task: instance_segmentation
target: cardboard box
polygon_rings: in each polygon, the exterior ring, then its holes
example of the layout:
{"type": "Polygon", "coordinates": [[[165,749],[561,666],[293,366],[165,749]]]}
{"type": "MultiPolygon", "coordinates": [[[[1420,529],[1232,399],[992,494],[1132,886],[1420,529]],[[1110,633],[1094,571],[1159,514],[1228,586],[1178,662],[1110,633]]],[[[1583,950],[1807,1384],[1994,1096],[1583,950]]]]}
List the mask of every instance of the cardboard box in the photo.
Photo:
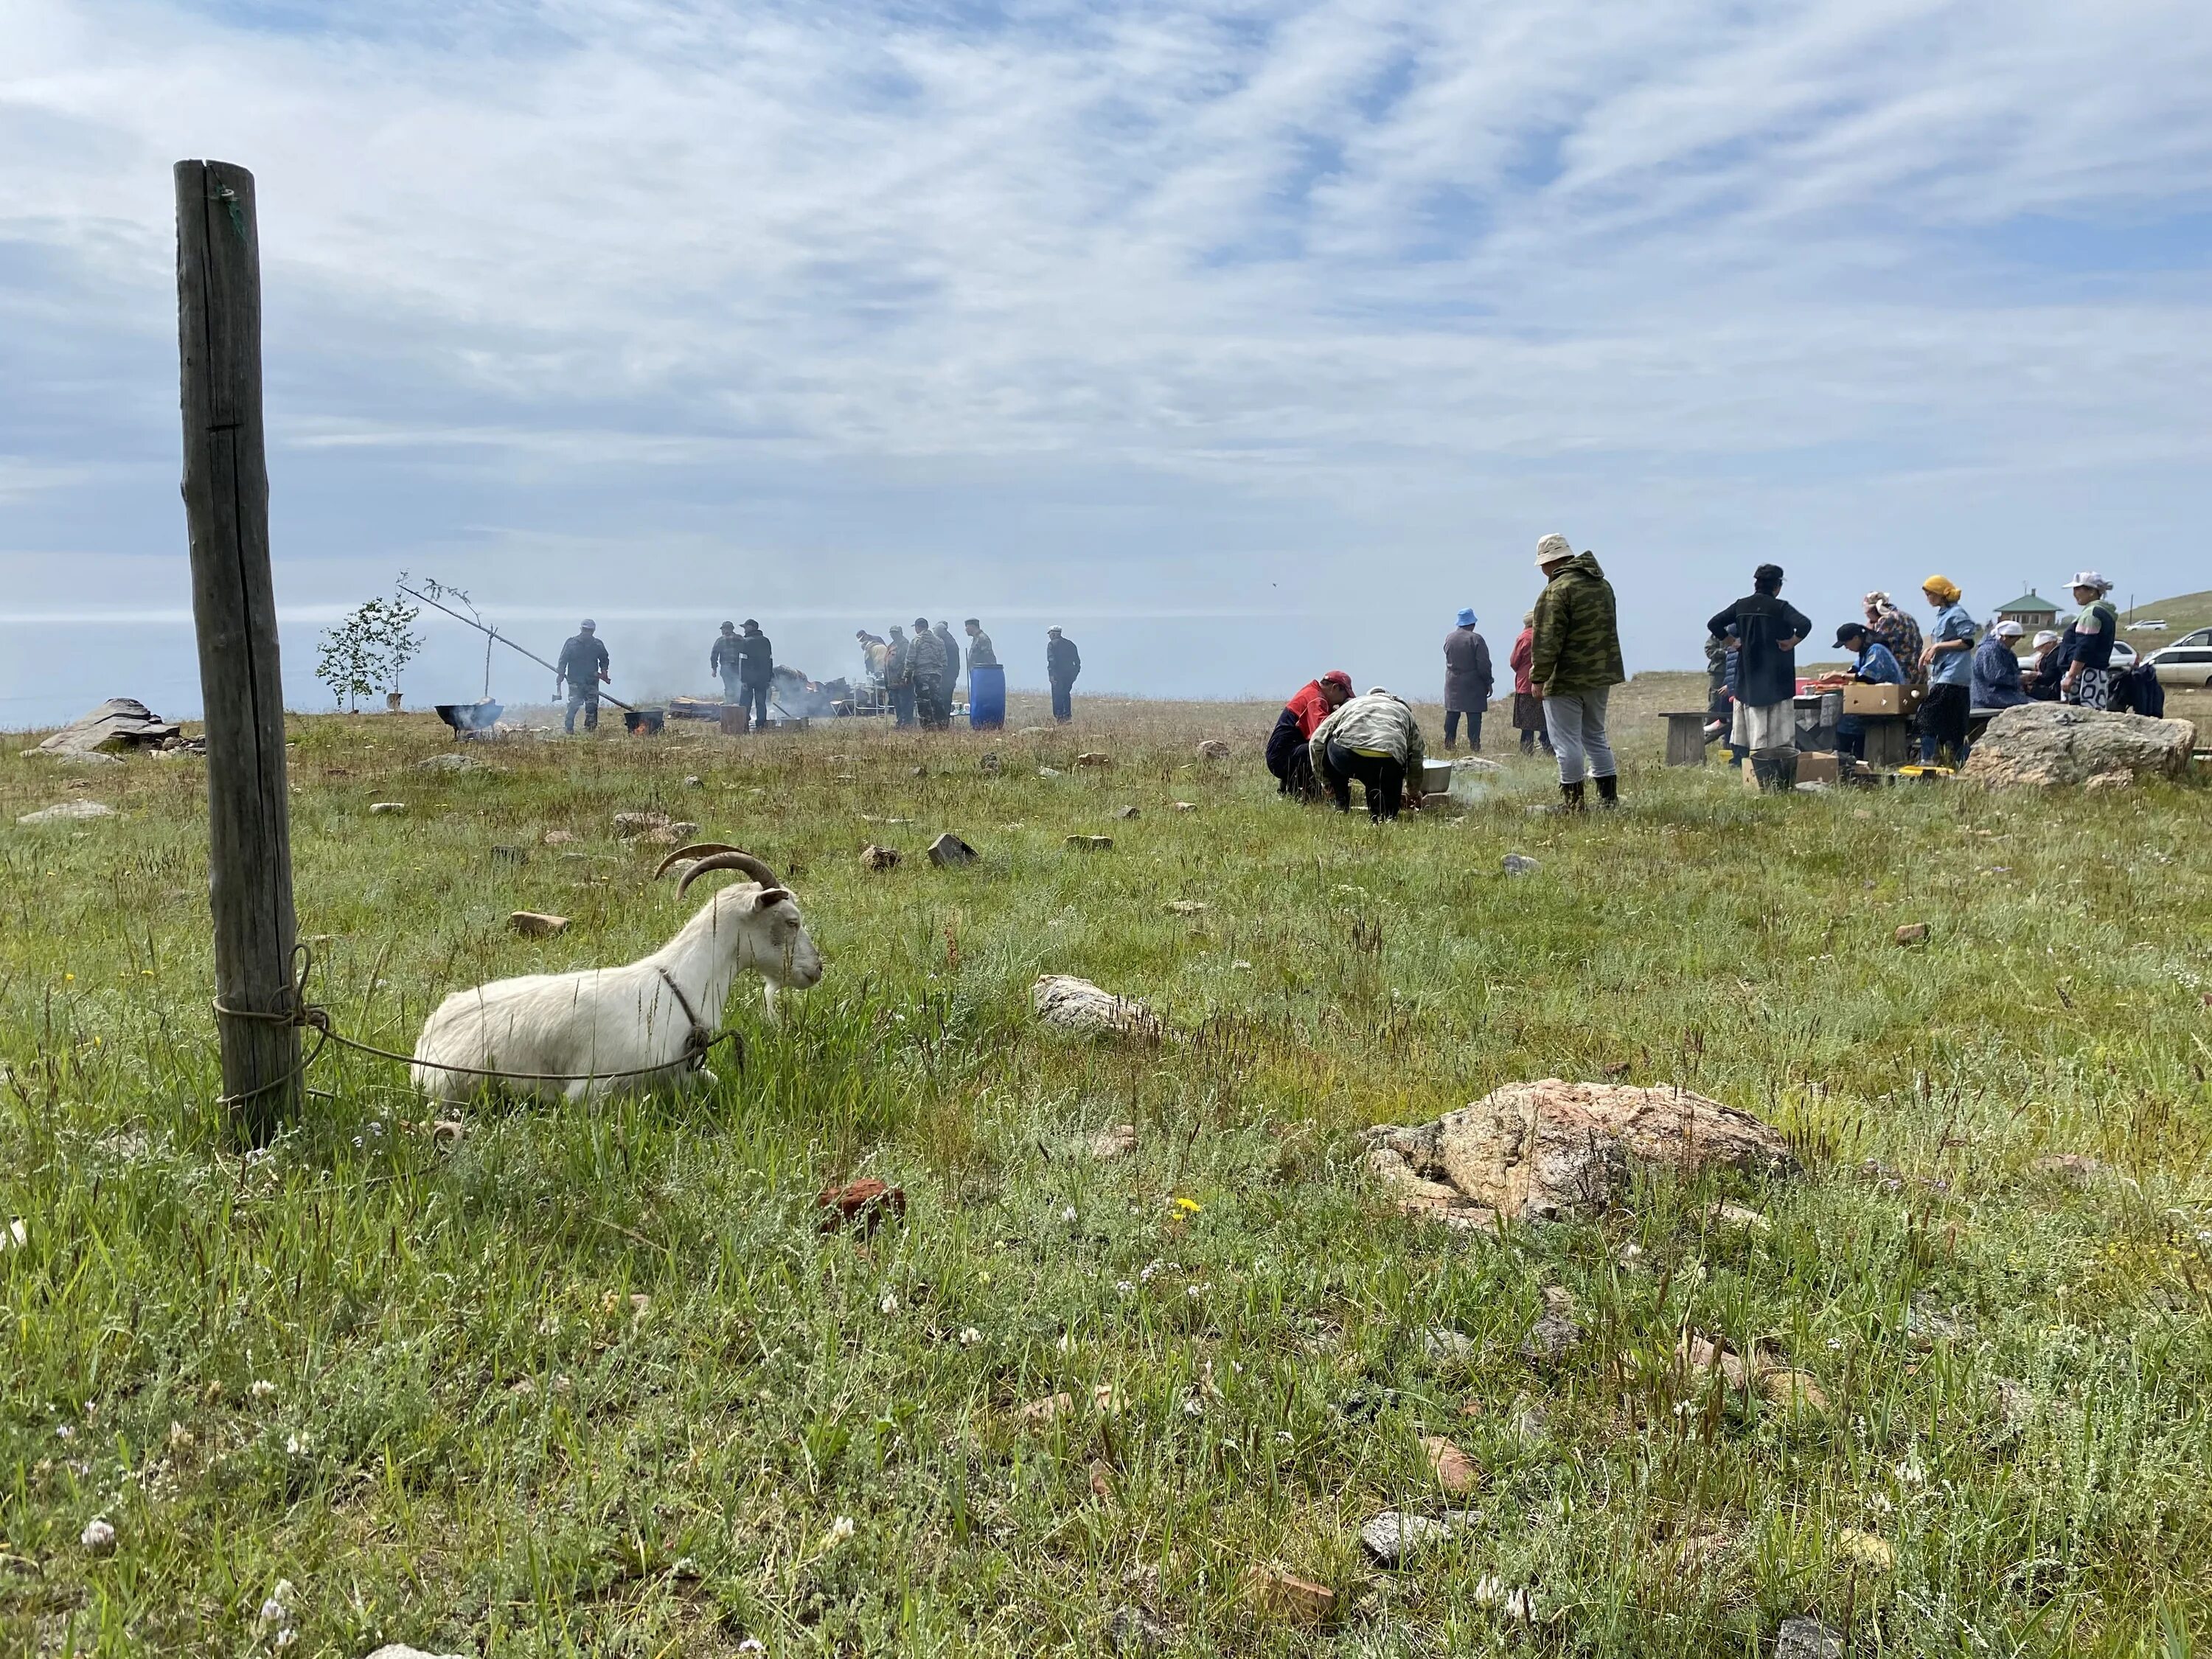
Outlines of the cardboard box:
{"type": "Polygon", "coordinates": [[[1839,758],[1832,752],[1800,751],[1797,765],[1797,781],[1802,782],[1821,782],[1833,784],[1839,781],[1839,758]]]}
{"type": "Polygon", "coordinates": [[[1902,712],[1902,689],[1896,685],[1850,684],[1844,688],[1842,713],[1848,715],[1899,715],[1902,712]]]}

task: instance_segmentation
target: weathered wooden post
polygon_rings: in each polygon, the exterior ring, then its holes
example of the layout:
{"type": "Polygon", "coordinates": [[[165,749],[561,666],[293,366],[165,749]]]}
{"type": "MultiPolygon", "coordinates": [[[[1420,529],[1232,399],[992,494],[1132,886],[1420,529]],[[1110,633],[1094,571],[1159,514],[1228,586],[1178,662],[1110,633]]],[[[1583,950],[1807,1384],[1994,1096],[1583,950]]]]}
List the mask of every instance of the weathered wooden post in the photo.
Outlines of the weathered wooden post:
{"type": "Polygon", "coordinates": [[[248,170],[228,163],[186,160],[175,165],[184,495],[208,750],[210,897],[220,1035],[223,1090],[236,1133],[252,1145],[264,1144],[301,1102],[300,1030],[279,1018],[291,1011],[295,917],[289,848],[283,697],[269,547],[260,356],[260,305],[254,183],[248,170]]]}

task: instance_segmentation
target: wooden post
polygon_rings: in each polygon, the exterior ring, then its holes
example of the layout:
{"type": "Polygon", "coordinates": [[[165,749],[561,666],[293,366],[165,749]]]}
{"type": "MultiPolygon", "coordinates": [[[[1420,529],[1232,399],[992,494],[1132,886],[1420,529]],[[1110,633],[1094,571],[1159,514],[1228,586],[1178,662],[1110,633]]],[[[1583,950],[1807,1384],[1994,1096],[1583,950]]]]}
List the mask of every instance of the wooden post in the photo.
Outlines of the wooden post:
{"type": "Polygon", "coordinates": [[[1704,711],[1670,711],[1664,714],[1668,725],[1665,764],[1669,767],[1703,766],[1707,763],[1706,746],[1704,728],[1709,715],[1704,711]]]}
{"type": "Polygon", "coordinates": [[[237,1013],[217,1015],[224,1092],[236,1133],[259,1146],[296,1111],[301,1095],[299,1028],[263,1017],[290,1011],[295,925],[289,852],[283,696],[269,548],[260,357],[260,304],[254,182],[246,169],[223,162],[186,161],[175,164],[183,477],[208,753],[210,871],[217,1002],[237,1013]]]}

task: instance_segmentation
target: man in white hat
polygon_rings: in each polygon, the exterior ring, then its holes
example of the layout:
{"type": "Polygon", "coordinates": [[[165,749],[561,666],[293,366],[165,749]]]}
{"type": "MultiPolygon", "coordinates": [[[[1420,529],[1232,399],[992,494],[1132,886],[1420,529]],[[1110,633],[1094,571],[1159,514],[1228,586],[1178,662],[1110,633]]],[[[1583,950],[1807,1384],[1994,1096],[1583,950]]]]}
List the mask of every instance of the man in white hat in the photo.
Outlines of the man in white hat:
{"type": "Polygon", "coordinates": [[[2070,584],[2079,612],[2067,628],[2060,643],[2062,701],[2093,709],[2108,709],[2111,705],[2112,678],[2110,664],[2119,627],[2117,611],[2106,598],[2114,583],[2093,569],[2076,573],[2070,584]]]}
{"type": "Polygon", "coordinates": [[[1565,808],[1572,812],[1584,810],[1585,778],[1595,781],[1601,805],[1611,808],[1618,799],[1616,766],[1605,726],[1610,688],[1626,678],[1619,640],[1614,593],[1592,552],[1576,555],[1564,535],[1552,532],[1540,540],[1535,561],[1547,584],[1535,607],[1530,671],[1534,690],[1542,699],[1547,733],[1558,760],[1565,808]]]}

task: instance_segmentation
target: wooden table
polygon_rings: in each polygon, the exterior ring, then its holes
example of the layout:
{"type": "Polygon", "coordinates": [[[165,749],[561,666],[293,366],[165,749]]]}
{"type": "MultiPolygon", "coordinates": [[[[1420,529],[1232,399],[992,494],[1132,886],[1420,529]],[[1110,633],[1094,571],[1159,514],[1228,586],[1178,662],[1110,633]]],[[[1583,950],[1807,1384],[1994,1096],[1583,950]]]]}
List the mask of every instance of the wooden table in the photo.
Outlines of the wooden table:
{"type": "Polygon", "coordinates": [[[1692,711],[1665,711],[1663,716],[1668,724],[1665,763],[1668,767],[1706,765],[1706,744],[1704,729],[1710,717],[1706,710],[1692,711]]]}

